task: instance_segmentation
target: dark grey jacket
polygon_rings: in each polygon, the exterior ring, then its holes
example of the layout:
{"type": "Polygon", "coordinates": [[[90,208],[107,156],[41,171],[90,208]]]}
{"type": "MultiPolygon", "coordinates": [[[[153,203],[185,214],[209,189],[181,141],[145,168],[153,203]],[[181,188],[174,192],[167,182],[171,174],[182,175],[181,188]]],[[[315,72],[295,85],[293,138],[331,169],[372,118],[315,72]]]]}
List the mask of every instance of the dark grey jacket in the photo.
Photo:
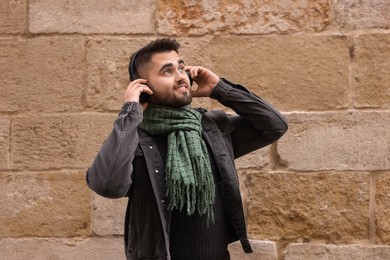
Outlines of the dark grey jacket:
{"type": "MultiPolygon", "coordinates": [[[[165,196],[164,163],[155,140],[137,126],[142,122],[142,109],[139,103],[129,102],[124,105],[115,122],[113,130],[106,140],[99,152],[93,164],[87,173],[87,183],[89,187],[102,196],[109,198],[129,197],[125,223],[125,243],[126,255],[128,259],[170,259],[169,247],[170,213],[165,202],[165,196]],[[148,173],[136,171],[147,168],[148,173]]],[[[250,253],[252,249],[248,240],[237,174],[234,163],[234,159],[274,142],[282,136],[287,130],[287,123],[283,116],[263,100],[240,85],[233,84],[222,78],[210,96],[225,106],[234,110],[237,115],[231,117],[222,111],[217,110],[208,112],[201,109],[202,114],[203,138],[210,147],[216,162],[221,179],[219,186],[230,223],[231,242],[240,240],[245,252],[250,253]]]]}

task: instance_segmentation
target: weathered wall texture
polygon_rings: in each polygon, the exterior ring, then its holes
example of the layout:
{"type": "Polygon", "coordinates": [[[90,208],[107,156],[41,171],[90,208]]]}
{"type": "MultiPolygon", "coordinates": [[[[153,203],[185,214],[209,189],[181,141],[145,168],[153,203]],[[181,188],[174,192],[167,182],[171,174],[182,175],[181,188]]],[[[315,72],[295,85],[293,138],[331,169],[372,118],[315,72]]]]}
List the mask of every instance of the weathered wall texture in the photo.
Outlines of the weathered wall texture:
{"type": "MultiPolygon", "coordinates": [[[[291,126],[288,132],[279,142],[237,160],[248,222],[250,236],[256,253],[244,256],[236,243],[231,248],[233,259],[390,259],[390,1],[386,0],[200,0],[127,0],[78,1],[56,0],[0,0],[0,259],[123,259],[122,230],[126,199],[106,200],[94,194],[84,185],[85,172],[111,128],[128,82],[127,65],[130,54],[144,44],[157,37],[167,36],[176,37],[183,45],[182,53],[188,64],[199,64],[210,68],[222,76],[246,86],[272,103],[286,115],[291,126]]],[[[222,108],[217,102],[202,98],[194,103],[211,109],[222,108]]]]}

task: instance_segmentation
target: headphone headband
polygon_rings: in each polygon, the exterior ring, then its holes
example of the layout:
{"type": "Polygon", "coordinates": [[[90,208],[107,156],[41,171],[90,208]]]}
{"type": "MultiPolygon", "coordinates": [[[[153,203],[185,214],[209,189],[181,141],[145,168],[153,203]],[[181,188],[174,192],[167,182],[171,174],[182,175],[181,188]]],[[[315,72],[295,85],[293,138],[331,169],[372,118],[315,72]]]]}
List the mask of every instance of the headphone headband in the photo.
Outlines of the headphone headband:
{"type": "Polygon", "coordinates": [[[128,68],[130,79],[130,81],[132,81],[138,78],[137,70],[136,65],[136,60],[140,50],[137,50],[132,56],[130,60],[129,66],[128,68]]]}

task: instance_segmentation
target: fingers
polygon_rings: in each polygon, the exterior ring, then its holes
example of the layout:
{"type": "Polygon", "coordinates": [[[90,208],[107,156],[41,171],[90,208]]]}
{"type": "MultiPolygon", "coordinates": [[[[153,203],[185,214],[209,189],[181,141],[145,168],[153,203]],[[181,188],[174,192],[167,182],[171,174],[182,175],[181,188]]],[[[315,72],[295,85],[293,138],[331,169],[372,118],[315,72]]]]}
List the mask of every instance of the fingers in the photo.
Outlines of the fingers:
{"type": "Polygon", "coordinates": [[[219,77],[214,73],[210,70],[201,66],[186,66],[184,69],[189,71],[191,76],[195,81],[196,82],[204,80],[209,81],[219,81],[219,77]]]}
{"type": "Polygon", "coordinates": [[[199,73],[199,71],[203,68],[199,66],[186,66],[185,69],[189,71],[191,76],[192,79],[193,77],[193,79],[197,77],[198,77],[199,73]]]}
{"type": "Polygon", "coordinates": [[[143,102],[145,103],[141,103],[142,109],[144,112],[146,110],[149,104],[149,102],[143,102]]]}
{"type": "Polygon", "coordinates": [[[192,90],[191,93],[193,97],[208,97],[211,93],[218,83],[220,79],[219,76],[214,73],[210,70],[206,68],[199,66],[186,66],[185,69],[188,70],[193,80],[193,81],[197,83],[198,87],[196,90],[192,90]]]}
{"type": "Polygon", "coordinates": [[[202,97],[202,96],[199,92],[198,90],[191,90],[190,92],[193,98],[194,97],[202,97]]]}
{"type": "Polygon", "coordinates": [[[129,83],[129,84],[124,94],[124,102],[139,102],[139,100],[140,94],[144,92],[152,96],[153,92],[146,84],[147,80],[143,79],[138,79],[129,83]]]}

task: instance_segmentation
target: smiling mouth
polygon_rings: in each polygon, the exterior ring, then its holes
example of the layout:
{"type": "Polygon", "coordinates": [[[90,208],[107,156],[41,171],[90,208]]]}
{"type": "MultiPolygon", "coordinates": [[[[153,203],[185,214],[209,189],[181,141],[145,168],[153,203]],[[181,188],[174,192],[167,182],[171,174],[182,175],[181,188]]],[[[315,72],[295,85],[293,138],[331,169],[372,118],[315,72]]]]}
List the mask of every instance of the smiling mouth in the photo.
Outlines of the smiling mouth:
{"type": "Polygon", "coordinates": [[[185,84],[181,84],[181,85],[176,86],[175,85],[174,90],[184,89],[188,89],[187,85],[185,84]]]}

